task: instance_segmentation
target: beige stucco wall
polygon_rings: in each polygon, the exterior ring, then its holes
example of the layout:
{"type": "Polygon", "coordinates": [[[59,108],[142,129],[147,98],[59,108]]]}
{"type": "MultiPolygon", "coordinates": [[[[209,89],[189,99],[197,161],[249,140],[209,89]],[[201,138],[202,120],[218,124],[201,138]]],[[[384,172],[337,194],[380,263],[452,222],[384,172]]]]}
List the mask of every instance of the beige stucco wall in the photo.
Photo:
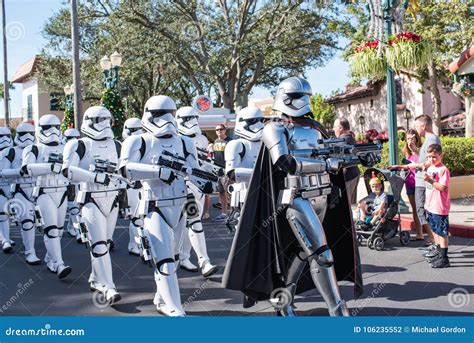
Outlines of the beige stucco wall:
{"type": "MultiPolygon", "coordinates": [[[[384,83],[378,94],[374,96],[351,100],[341,103],[336,104],[337,117],[344,117],[349,120],[352,131],[356,133],[362,132],[362,130],[375,129],[378,131],[384,131],[388,130],[388,116],[386,102],[386,88],[384,83]],[[366,118],[364,128],[361,128],[358,118],[362,115],[366,118]],[[373,99],[373,107],[370,106],[370,99],[373,99]],[[349,104],[351,105],[351,110],[347,109],[349,104]]],[[[402,79],[402,101],[411,112],[412,117],[409,121],[408,126],[413,127],[415,117],[422,114],[432,115],[433,111],[431,104],[431,92],[426,91],[422,93],[422,86],[415,80],[406,78],[402,79]]],[[[461,101],[458,98],[441,87],[439,87],[442,100],[442,114],[443,116],[456,110],[462,107],[461,101]]],[[[397,112],[397,127],[406,127],[406,120],[404,116],[404,110],[397,112]]]]}
{"type": "Polygon", "coordinates": [[[38,124],[39,117],[44,114],[52,114],[57,115],[61,121],[64,115],[62,111],[50,111],[50,94],[48,89],[43,82],[36,80],[32,79],[27,81],[22,84],[23,88],[22,93],[22,111],[23,119],[26,120],[27,118],[27,109],[28,103],[27,99],[28,95],[32,95],[33,120],[38,124]]]}

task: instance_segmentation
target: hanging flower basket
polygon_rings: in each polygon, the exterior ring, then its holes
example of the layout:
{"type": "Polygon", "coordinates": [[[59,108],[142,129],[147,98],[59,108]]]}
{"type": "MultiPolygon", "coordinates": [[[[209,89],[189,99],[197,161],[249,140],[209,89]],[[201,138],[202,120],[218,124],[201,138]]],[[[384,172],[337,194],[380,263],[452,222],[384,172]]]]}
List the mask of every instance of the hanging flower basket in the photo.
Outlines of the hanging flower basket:
{"type": "Polygon", "coordinates": [[[428,43],[422,37],[411,32],[404,32],[394,36],[389,40],[389,44],[385,51],[387,62],[394,71],[407,70],[411,70],[426,65],[430,56],[430,51],[428,43]]]}
{"type": "Polygon", "coordinates": [[[354,53],[349,58],[350,66],[352,75],[359,78],[363,77],[376,80],[384,78],[386,73],[386,62],[383,53],[379,56],[378,49],[379,42],[375,40],[365,42],[355,48],[354,53]]]}

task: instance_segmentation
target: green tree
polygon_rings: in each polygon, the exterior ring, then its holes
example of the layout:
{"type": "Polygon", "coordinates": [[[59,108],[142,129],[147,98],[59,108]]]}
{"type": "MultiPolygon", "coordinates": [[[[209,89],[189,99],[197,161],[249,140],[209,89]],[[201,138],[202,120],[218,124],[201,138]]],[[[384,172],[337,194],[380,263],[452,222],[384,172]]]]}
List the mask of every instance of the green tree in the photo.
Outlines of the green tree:
{"type": "MultiPolygon", "coordinates": [[[[275,87],[281,79],[291,75],[302,75],[308,67],[320,66],[333,55],[336,48],[339,31],[348,24],[340,14],[336,5],[331,3],[299,1],[195,1],[101,0],[89,0],[82,3],[79,9],[81,40],[81,72],[87,99],[97,99],[100,87],[98,62],[102,55],[117,50],[124,56],[124,65],[122,74],[121,93],[126,96],[128,105],[136,112],[141,112],[145,100],[153,94],[164,93],[178,99],[178,103],[188,104],[196,94],[217,94],[216,105],[232,109],[235,105],[244,106],[253,86],[275,87]]],[[[61,90],[65,79],[70,78],[69,55],[70,40],[67,8],[54,15],[45,25],[44,34],[49,43],[44,50],[45,63],[41,75],[49,83],[61,90]]]]}
{"type": "Polygon", "coordinates": [[[313,113],[314,119],[318,121],[327,127],[333,124],[336,116],[336,112],[334,106],[325,102],[324,97],[320,94],[317,93],[310,97],[310,105],[312,113],[313,113]]]}

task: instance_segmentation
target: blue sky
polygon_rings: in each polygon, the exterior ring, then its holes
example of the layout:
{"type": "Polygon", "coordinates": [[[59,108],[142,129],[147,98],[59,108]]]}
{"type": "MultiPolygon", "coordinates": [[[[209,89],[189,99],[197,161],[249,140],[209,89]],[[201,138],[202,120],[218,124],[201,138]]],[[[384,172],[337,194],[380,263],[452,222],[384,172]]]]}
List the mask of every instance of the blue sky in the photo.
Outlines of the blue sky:
{"type": "MultiPolygon", "coordinates": [[[[18,67],[37,54],[46,43],[45,39],[41,36],[41,30],[46,20],[56,11],[67,3],[65,0],[6,0],[7,33],[8,59],[8,74],[10,80],[18,67]]],[[[309,70],[307,76],[312,86],[313,91],[326,95],[339,88],[343,89],[349,80],[348,73],[348,65],[337,56],[333,60],[329,61],[325,67],[309,70]]],[[[21,116],[21,90],[22,86],[17,84],[11,94],[10,112],[12,117],[16,117],[21,116]]],[[[257,88],[253,90],[253,97],[263,98],[270,96],[270,91],[262,88],[257,88]]],[[[4,117],[3,104],[0,107],[0,118],[4,117]]],[[[3,83],[3,68],[1,66],[0,75],[1,82],[3,83]]],[[[2,62],[3,60],[3,49],[2,51],[2,62]]]]}

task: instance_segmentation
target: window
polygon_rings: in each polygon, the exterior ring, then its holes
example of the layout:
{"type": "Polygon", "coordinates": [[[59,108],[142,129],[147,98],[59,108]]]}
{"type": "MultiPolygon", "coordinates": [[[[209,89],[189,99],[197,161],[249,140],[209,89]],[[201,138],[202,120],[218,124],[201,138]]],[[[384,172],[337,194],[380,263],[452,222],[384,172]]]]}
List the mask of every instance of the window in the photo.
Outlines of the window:
{"type": "Polygon", "coordinates": [[[402,104],[403,102],[402,86],[402,82],[400,79],[396,79],[395,81],[396,99],[396,104],[402,104]]]}
{"type": "Polygon", "coordinates": [[[374,100],[372,99],[370,99],[370,108],[373,108],[374,106],[374,100]]]}
{"type": "Polygon", "coordinates": [[[27,96],[27,120],[32,120],[33,118],[33,111],[32,100],[32,96],[31,94],[27,96]]]}
{"type": "Polygon", "coordinates": [[[50,93],[50,110],[53,111],[64,111],[64,109],[61,99],[63,95],[60,93],[50,93]]]}

